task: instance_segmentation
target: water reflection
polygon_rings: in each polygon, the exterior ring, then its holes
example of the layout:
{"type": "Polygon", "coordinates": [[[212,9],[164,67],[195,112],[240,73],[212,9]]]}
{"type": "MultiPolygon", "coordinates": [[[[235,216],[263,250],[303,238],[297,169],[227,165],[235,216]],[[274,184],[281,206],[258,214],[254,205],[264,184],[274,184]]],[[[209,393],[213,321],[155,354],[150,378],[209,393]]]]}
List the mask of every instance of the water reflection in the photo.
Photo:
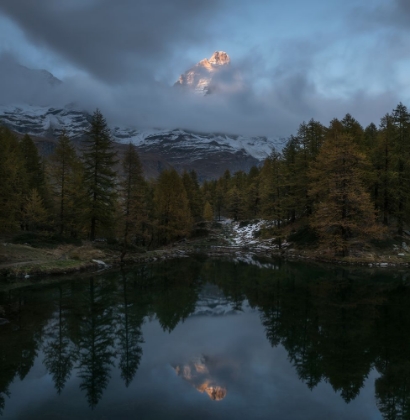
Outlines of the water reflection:
{"type": "Polygon", "coordinates": [[[192,385],[201,393],[205,393],[209,396],[211,400],[220,401],[226,397],[228,389],[220,384],[216,376],[218,372],[212,372],[218,370],[218,363],[209,357],[203,355],[183,365],[176,365],[174,368],[177,375],[181,377],[192,385]]]}
{"type": "MultiPolygon", "coordinates": [[[[386,419],[410,419],[410,289],[403,274],[309,267],[301,264],[277,264],[277,269],[230,261],[185,259],[154,266],[146,266],[126,272],[113,273],[46,287],[32,287],[0,293],[0,306],[11,323],[0,326],[0,416],[7,407],[11,384],[17,379],[24,381],[39,357],[53,382],[56,393],[60,396],[69,381],[76,381],[91,408],[95,408],[103,398],[117,371],[126,388],[138,381],[138,372],[146,350],[157,351],[143,336],[144,325],[155,320],[162,327],[164,339],[186,320],[192,320],[192,328],[196,328],[194,315],[203,317],[240,316],[241,311],[257,310],[271,348],[283,347],[299,379],[312,391],[324,383],[329,383],[346,403],[351,403],[360,395],[372,370],[376,369],[380,376],[375,381],[373,390],[379,412],[386,419]]],[[[235,362],[235,354],[224,358],[197,353],[173,362],[169,360],[178,376],[201,393],[208,395],[211,400],[227,401],[240,370],[240,363],[235,362]]],[[[248,343],[240,343],[245,352],[248,343]]]]}

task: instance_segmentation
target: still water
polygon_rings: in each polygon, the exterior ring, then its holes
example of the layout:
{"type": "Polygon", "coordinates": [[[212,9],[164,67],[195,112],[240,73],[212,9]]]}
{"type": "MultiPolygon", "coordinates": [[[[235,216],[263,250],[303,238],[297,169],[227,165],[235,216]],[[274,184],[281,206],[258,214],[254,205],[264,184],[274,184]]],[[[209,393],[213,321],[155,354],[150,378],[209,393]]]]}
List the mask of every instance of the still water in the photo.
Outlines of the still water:
{"type": "Polygon", "coordinates": [[[282,263],[231,261],[197,258],[186,258],[158,265],[143,266],[123,272],[114,272],[74,279],[51,285],[37,285],[0,292],[0,316],[11,322],[0,326],[0,419],[279,419],[410,419],[410,286],[406,272],[383,272],[309,266],[298,263],[282,263]]]}

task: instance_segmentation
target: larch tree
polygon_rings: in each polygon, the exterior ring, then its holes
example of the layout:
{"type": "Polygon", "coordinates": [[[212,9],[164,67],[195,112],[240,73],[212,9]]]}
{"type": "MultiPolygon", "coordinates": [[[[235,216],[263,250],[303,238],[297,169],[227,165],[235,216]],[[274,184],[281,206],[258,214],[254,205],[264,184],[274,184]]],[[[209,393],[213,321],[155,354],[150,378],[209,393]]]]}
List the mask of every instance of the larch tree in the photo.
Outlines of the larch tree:
{"type": "Polygon", "coordinates": [[[273,220],[277,227],[280,227],[287,213],[285,208],[284,195],[284,168],[282,158],[280,154],[274,150],[271,154],[265,161],[260,173],[261,179],[261,207],[262,215],[268,219],[273,220]]]}
{"type": "Polygon", "coordinates": [[[189,203],[191,215],[194,221],[198,222],[202,219],[204,203],[203,202],[196,172],[192,170],[193,171],[188,172],[184,171],[182,175],[182,181],[184,185],[187,195],[189,203]]]}
{"type": "Polygon", "coordinates": [[[36,188],[33,188],[28,195],[25,200],[26,202],[24,206],[23,215],[23,223],[27,230],[31,230],[34,231],[42,227],[46,224],[47,220],[47,212],[44,206],[43,201],[41,197],[36,188]]]}
{"type": "Polygon", "coordinates": [[[295,180],[294,185],[297,209],[297,212],[302,215],[310,215],[312,211],[312,203],[311,198],[308,193],[308,189],[309,179],[308,174],[311,163],[315,160],[320,150],[323,143],[326,130],[320,123],[312,119],[307,123],[302,123],[299,128],[298,133],[295,139],[296,141],[295,147],[296,149],[294,168],[295,174],[295,180]]]}
{"type": "Polygon", "coordinates": [[[337,254],[348,255],[353,239],[357,239],[377,237],[380,231],[376,225],[375,212],[368,193],[363,182],[363,174],[366,164],[364,156],[358,151],[358,147],[352,139],[350,135],[346,134],[342,123],[337,120],[332,120],[326,139],[316,160],[312,164],[309,172],[310,182],[309,194],[316,199],[314,212],[310,219],[311,226],[318,232],[323,246],[332,249],[337,254]]]}
{"type": "MultiPolygon", "coordinates": [[[[53,211],[53,205],[46,180],[44,164],[43,160],[40,156],[37,148],[30,136],[28,134],[24,135],[19,144],[24,163],[26,179],[25,182],[26,190],[24,194],[27,199],[24,200],[23,211],[25,211],[24,206],[30,202],[30,197],[33,197],[32,191],[35,189],[37,194],[41,199],[42,205],[47,213],[47,218],[53,211]]],[[[22,229],[27,230],[29,226],[22,224],[22,229]]]]}
{"type": "Polygon", "coordinates": [[[97,231],[100,227],[106,231],[111,228],[114,222],[114,217],[116,197],[116,173],[114,169],[116,162],[116,154],[110,132],[105,119],[97,108],[92,117],[90,129],[86,133],[86,137],[84,141],[83,159],[84,169],[84,186],[86,190],[85,212],[89,225],[89,236],[91,240],[95,239],[97,231]]]}
{"type": "Polygon", "coordinates": [[[167,243],[174,239],[183,237],[189,234],[192,224],[188,198],[181,178],[173,168],[169,170],[164,170],[160,175],[157,181],[154,192],[154,205],[156,213],[158,226],[158,243],[167,243]]]}
{"type": "Polygon", "coordinates": [[[20,147],[23,158],[26,171],[27,179],[27,184],[28,190],[37,189],[41,195],[44,189],[45,183],[45,176],[44,172],[41,158],[39,154],[36,146],[30,136],[27,134],[23,136],[20,142],[20,147]]]}
{"type": "Polygon", "coordinates": [[[399,235],[403,234],[404,222],[409,221],[408,212],[408,207],[410,191],[408,174],[409,175],[410,169],[409,161],[410,157],[410,114],[405,106],[401,102],[393,111],[392,117],[395,128],[395,140],[394,144],[395,148],[395,160],[397,176],[396,203],[396,207],[395,211],[397,219],[397,226],[399,235]]]}
{"type": "Polygon", "coordinates": [[[236,221],[243,219],[243,215],[245,210],[245,201],[243,193],[235,184],[228,192],[226,202],[227,200],[227,208],[229,216],[236,221]]]}
{"type": "Polygon", "coordinates": [[[135,146],[130,143],[128,146],[123,159],[123,178],[120,185],[121,218],[120,223],[122,227],[121,238],[122,236],[122,245],[121,260],[122,262],[130,242],[130,237],[132,237],[135,243],[136,236],[141,233],[142,228],[141,226],[147,218],[145,201],[146,185],[143,174],[142,166],[135,146]]]}
{"type": "Polygon", "coordinates": [[[57,223],[60,235],[69,229],[72,233],[78,223],[77,211],[81,193],[81,184],[80,180],[82,173],[82,165],[70,140],[65,131],[63,131],[60,136],[56,147],[53,154],[49,157],[49,172],[51,180],[51,184],[56,202],[56,206],[58,210],[57,223]]]}
{"type": "Polygon", "coordinates": [[[203,219],[207,221],[212,221],[214,217],[213,210],[211,204],[208,202],[210,201],[206,201],[204,208],[203,215],[203,219]]]}
{"type": "Polygon", "coordinates": [[[387,114],[381,119],[380,128],[376,140],[376,144],[372,153],[372,160],[375,180],[374,193],[375,207],[379,212],[384,225],[387,226],[390,221],[390,217],[394,212],[394,208],[393,204],[395,195],[395,174],[393,168],[393,153],[394,135],[395,129],[391,115],[387,114]]]}
{"type": "Polygon", "coordinates": [[[254,218],[258,216],[260,209],[260,184],[259,169],[254,165],[250,170],[247,178],[246,195],[245,199],[246,203],[246,213],[250,216],[248,217],[254,218]]]}
{"type": "Polygon", "coordinates": [[[26,186],[27,179],[25,171],[25,166],[17,138],[6,128],[0,128],[0,222],[0,231],[5,232],[17,230],[19,222],[21,221],[21,213],[23,205],[24,195],[27,189],[26,186]]]}

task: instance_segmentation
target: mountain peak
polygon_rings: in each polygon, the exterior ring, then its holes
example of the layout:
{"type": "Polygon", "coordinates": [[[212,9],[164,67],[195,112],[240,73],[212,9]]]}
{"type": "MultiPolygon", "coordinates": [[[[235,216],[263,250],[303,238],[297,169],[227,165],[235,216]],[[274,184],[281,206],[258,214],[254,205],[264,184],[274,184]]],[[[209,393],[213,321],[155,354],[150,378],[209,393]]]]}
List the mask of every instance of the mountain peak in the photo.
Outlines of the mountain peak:
{"type": "Polygon", "coordinates": [[[215,51],[211,58],[207,61],[210,61],[208,62],[214,65],[226,65],[230,63],[230,58],[228,54],[226,52],[222,51],[215,51]]]}
{"type": "Polygon", "coordinates": [[[206,94],[210,93],[210,87],[212,80],[214,74],[220,71],[224,67],[230,64],[230,57],[225,51],[215,51],[210,59],[205,58],[198,63],[196,65],[180,76],[179,80],[174,84],[177,86],[183,86],[188,87],[201,94],[206,94]]]}

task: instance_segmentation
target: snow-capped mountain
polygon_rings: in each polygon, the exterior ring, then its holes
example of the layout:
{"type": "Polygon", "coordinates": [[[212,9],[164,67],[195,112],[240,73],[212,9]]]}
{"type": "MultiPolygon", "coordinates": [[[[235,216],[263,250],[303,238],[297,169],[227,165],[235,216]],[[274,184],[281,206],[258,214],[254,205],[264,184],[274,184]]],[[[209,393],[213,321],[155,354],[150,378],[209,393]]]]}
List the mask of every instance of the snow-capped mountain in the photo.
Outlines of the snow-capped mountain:
{"type": "MultiPolygon", "coordinates": [[[[207,179],[220,176],[227,168],[231,171],[248,170],[253,166],[257,165],[271,153],[273,147],[280,149],[281,145],[276,139],[264,137],[251,137],[214,133],[199,133],[182,129],[166,130],[155,129],[142,131],[131,127],[117,127],[111,128],[113,139],[120,144],[132,143],[136,145],[142,157],[144,164],[144,157],[149,156],[151,166],[157,166],[156,170],[160,170],[164,163],[171,165],[178,170],[196,170],[200,179],[207,179]]],[[[18,106],[0,106],[0,123],[21,134],[28,134],[38,138],[47,139],[54,142],[64,129],[73,142],[81,142],[86,130],[89,126],[91,117],[87,112],[77,110],[73,105],[63,108],[55,108],[24,105],[18,106]]],[[[49,152],[53,146],[49,145],[43,149],[49,152]]],[[[153,174],[153,169],[149,172],[153,174]]]]}
{"type": "Polygon", "coordinates": [[[84,136],[85,130],[89,127],[91,117],[88,113],[76,110],[72,107],[59,108],[45,107],[26,105],[18,105],[16,106],[11,105],[7,106],[0,106],[0,123],[21,134],[28,134],[33,136],[50,138],[51,139],[57,139],[63,130],[65,130],[72,140],[80,139],[84,136]]]}
{"type": "Polygon", "coordinates": [[[226,297],[222,291],[216,286],[208,283],[204,286],[199,294],[196,304],[195,311],[189,316],[218,316],[237,315],[245,312],[249,312],[253,311],[246,299],[242,304],[240,308],[236,307],[234,303],[226,297]]]}
{"type": "Polygon", "coordinates": [[[230,56],[225,52],[216,50],[210,59],[204,59],[180,76],[178,81],[174,84],[176,86],[188,88],[199,94],[204,95],[228,88],[231,90],[234,89],[239,89],[241,86],[241,79],[239,74],[231,71],[230,66],[230,56]]]}
{"type": "MultiPolygon", "coordinates": [[[[244,136],[218,133],[202,133],[181,129],[160,129],[142,130],[135,127],[111,127],[113,139],[118,143],[118,150],[124,149],[123,145],[130,143],[137,145],[147,176],[155,176],[165,167],[172,166],[179,171],[195,169],[200,180],[218,177],[228,168],[232,173],[239,170],[248,171],[252,166],[257,165],[269,155],[273,148],[281,149],[281,144],[273,138],[244,136]]],[[[35,101],[40,92],[49,91],[51,99],[62,82],[46,70],[32,70],[19,64],[12,60],[1,60],[0,65],[0,75],[4,73],[4,78],[11,86],[11,90],[31,93],[18,99],[17,105],[0,105],[0,124],[4,125],[19,134],[29,134],[34,138],[42,154],[50,154],[56,145],[56,140],[64,130],[80,149],[86,130],[90,127],[91,115],[72,103],[62,108],[30,105],[26,102],[35,101]]],[[[210,59],[205,59],[181,76],[177,84],[203,94],[239,88],[240,83],[231,69],[229,55],[222,51],[216,51],[210,59]]],[[[1,103],[6,104],[13,101],[3,94],[1,103]]]]}

